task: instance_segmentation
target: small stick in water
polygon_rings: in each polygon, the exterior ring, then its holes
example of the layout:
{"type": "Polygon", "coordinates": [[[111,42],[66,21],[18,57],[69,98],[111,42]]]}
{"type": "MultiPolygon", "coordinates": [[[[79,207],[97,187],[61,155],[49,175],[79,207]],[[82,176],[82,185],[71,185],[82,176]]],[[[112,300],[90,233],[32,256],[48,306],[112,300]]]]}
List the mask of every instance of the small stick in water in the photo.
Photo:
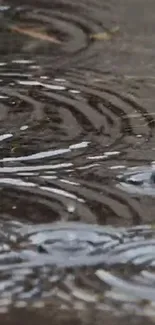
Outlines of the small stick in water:
{"type": "Polygon", "coordinates": [[[11,30],[19,33],[22,34],[29,36],[33,38],[40,39],[41,41],[45,41],[58,44],[62,43],[59,41],[61,40],[59,40],[53,36],[50,36],[48,35],[35,30],[31,29],[22,28],[16,25],[11,25],[10,28],[11,30]]]}

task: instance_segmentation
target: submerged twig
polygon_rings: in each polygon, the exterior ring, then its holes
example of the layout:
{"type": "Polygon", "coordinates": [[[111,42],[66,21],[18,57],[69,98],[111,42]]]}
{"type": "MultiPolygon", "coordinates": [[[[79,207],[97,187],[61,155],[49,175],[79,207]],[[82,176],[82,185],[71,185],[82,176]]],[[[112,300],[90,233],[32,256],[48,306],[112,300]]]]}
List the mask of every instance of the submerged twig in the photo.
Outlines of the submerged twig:
{"type": "Polygon", "coordinates": [[[102,41],[105,40],[110,40],[113,36],[114,34],[118,32],[120,28],[118,27],[120,26],[115,26],[115,27],[108,31],[95,34],[91,34],[90,37],[90,39],[102,41]]]}
{"type": "Polygon", "coordinates": [[[44,33],[37,31],[33,29],[26,28],[22,28],[16,25],[10,25],[9,28],[11,31],[19,32],[18,33],[26,35],[36,39],[38,39],[42,41],[45,41],[58,44],[62,43],[59,41],[61,40],[59,40],[53,36],[50,36],[44,33]]]}

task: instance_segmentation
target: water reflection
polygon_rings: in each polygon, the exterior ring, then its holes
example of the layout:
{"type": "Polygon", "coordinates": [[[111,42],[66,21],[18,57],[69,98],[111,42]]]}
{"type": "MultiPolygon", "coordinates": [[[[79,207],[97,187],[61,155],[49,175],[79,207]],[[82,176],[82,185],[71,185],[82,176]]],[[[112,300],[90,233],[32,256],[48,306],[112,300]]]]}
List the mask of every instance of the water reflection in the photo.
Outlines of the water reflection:
{"type": "MultiPolygon", "coordinates": [[[[133,14],[132,25],[129,16],[138,3],[138,10],[145,10],[137,1],[122,4],[119,0],[117,11],[114,1],[103,3],[99,1],[71,1],[27,1],[25,5],[16,0],[9,0],[7,5],[2,3],[0,7],[1,26],[0,33],[0,199],[0,321],[6,323],[24,321],[23,316],[34,324],[47,320],[54,323],[99,324],[104,319],[110,324],[120,322],[120,316],[123,325],[129,322],[139,324],[154,320],[154,268],[155,264],[154,247],[155,243],[154,234],[154,132],[155,128],[154,111],[154,85],[153,68],[147,63],[151,61],[149,34],[144,21],[136,22],[144,15],[137,15],[135,23],[133,14]],[[106,39],[98,39],[94,35],[107,33],[114,29],[120,29],[119,33],[106,39]],[[144,42],[144,28],[146,35],[144,42]]],[[[149,24],[153,31],[154,21],[151,6],[147,5],[149,24]]]]}
{"type": "Polygon", "coordinates": [[[123,173],[123,174],[118,176],[119,184],[115,185],[119,188],[128,192],[128,193],[135,194],[154,196],[155,194],[154,170],[154,166],[147,166],[145,167],[134,167],[129,169],[128,171],[123,173]]]}
{"type": "Polygon", "coordinates": [[[71,308],[76,309],[76,304],[80,301],[82,309],[91,305],[92,303],[101,307],[106,310],[106,306],[114,311],[119,307],[119,313],[126,311],[127,305],[131,311],[135,305],[135,315],[147,315],[149,309],[153,314],[153,303],[155,299],[154,290],[154,276],[155,256],[153,248],[155,244],[154,238],[155,234],[154,227],[147,225],[128,228],[100,227],[97,225],[90,225],[82,223],[54,223],[46,225],[41,224],[37,226],[22,224],[15,222],[11,225],[10,221],[4,219],[2,225],[4,230],[1,234],[1,240],[8,243],[1,246],[0,257],[1,262],[0,271],[0,301],[3,301],[3,306],[8,309],[12,305],[20,308],[23,302],[26,307],[36,308],[38,302],[42,303],[42,308],[52,304],[54,300],[59,301],[60,298],[66,309],[71,308]],[[6,302],[9,297],[9,303],[6,302]]]}

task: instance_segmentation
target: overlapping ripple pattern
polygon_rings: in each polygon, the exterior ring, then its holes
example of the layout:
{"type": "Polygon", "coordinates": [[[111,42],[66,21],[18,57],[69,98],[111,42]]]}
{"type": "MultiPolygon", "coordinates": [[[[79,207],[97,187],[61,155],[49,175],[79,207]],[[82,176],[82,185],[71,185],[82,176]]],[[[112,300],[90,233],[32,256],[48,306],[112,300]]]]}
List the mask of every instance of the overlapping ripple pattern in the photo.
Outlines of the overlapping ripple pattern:
{"type": "Polygon", "coordinates": [[[63,320],[66,314],[84,323],[100,324],[99,320],[91,318],[93,311],[96,318],[112,311],[115,316],[125,315],[146,316],[154,317],[155,286],[154,269],[155,265],[154,200],[154,136],[155,130],[154,107],[155,100],[154,89],[154,79],[149,76],[147,78],[130,75],[128,70],[124,74],[125,64],[119,75],[114,68],[115,60],[110,63],[113,70],[109,71],[109,59],[107,54],[110,49],[118,51],[123,36],[129,46],[129,40],[120,33],[113,35],[110,31],[119,24],[124,26],[115,10],[114,0],[104,3],[89,1],[73,2],[61,1],[46,2],[46,9],[40,0],[33,4],[29,1],[22,5],[15,1],[13,5],[0,5],[0,13],[2,21],[0,36],[3,40],[0,45],[1,52],[0,57],[0,262],[0,315],[10,312],[20,315],[20,310],[33,313],[32,308],[39,311],[34,321],[43,320],[45,316],[59,323],[60,309],[63,320]],[[103,69],[99,69],[98,63],[103,56],[103,69]],[[100,40],[95,35],[101,33],[100,40]]]}

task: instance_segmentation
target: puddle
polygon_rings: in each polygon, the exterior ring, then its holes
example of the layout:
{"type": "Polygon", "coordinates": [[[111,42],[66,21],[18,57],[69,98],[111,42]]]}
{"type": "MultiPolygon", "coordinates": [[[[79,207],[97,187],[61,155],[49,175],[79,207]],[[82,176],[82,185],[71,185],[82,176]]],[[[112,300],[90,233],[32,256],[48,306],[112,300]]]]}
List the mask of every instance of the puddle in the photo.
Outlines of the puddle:
{"type": "Polygon", "coordinates": [[[155,122],[154,106],[155,102],[154,83],[154,27],[153,3],[145,4],[135,0],[126,2],[118,1],[117,11],[115,1],[104,3],[100,0],[87,2],[82,0],[78,3],[74,1],[27,1],[21,4],[18,0],[8,1],[0,6],[0,194],[0,321],[5,324],[27,324],[27,320],[32,324],[52,323],[61,324],[100,324],[103,320],[109,324],[132,324],[154,324],[155,279],[154,275],[155,261],[154,248],[155,244],[154,221],[155,210],[154,199],[155,191],[154,174],[155,148],[154,144],[155,122]],[[145,19],[143,14],[145,6],[145,19]]]}

